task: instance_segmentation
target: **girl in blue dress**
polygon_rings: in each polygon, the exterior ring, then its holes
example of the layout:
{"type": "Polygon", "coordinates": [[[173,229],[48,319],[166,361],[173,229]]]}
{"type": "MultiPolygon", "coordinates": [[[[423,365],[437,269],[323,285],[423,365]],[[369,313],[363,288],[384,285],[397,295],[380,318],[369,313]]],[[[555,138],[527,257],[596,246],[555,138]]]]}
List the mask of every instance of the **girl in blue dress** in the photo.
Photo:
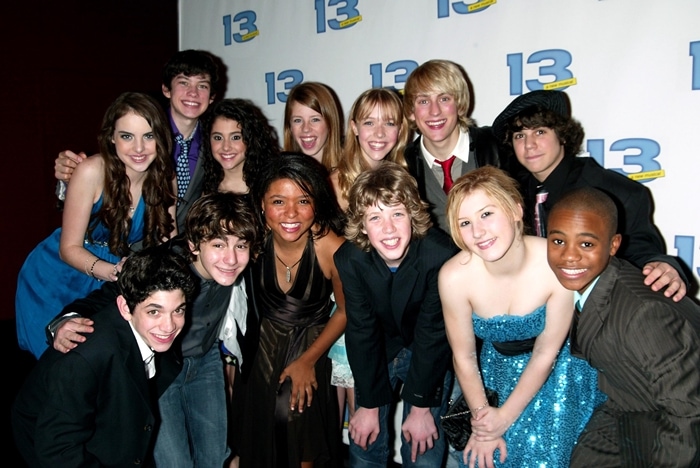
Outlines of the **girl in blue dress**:
{"type": "Polygon", "coordinates": [[[596,406],[605,399],[598,390],[596,373],[585,361],[571,356],[567,337],[573,314],[573,295],[560,285],[547,263],[546,238],[523,235],[522,202],[516,182],[499,169],[486,165],[459,178],[448,195],[447,213],[453,241],[463,250],[443,265],[439,278],[439,287],[448,338],[452,349],[455,371],[472,416],[473,431],[463,452],[461,462],[468,466],[551,467],[568,467],[573,446],[596,406]],[[499,396],[499,407],[490,407],[485,395],[485,388],[496,390],[499,396]],[[484,341],[477,360],[477,337],[484,341]]]}
{"type": "Polygon", "coordinates": [[[116,281],[122,261],[134,249],[158,244],[175,234],[175,209],[174,172],[170,158],[172,143],[168,120],[158,102],[145,94],[128,92],[119,96],[106,111],[98,138],[100,153],[87,159],[76,168],[66,194],[62,225],[32,251],[19,272],[15,303],[18,341],[21,348],[29,351],[38,358],[47,347],[45,326],[67,304],[99,287],[101,281],[116,281]]]}

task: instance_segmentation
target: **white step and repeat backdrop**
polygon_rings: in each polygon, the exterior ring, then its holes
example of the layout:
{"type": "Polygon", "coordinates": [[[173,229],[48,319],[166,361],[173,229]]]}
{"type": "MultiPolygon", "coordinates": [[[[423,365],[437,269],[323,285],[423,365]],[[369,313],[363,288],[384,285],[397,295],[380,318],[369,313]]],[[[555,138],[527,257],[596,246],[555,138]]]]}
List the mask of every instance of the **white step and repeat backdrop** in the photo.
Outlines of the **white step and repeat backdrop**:
{"type": "Polygon", "coordinates": [[[473,1],[439,0],[180,0],[180,49],[206,49],[219,56],[228,67],[226,97],[247,97],[261,107],[281,134],[287,91],[302,81],[321,81],[332,87],[340,98],[346,115],[357,95],[369,87],[392,87],[401,90],[409,73],[422,62],[436,58],[453,60],[465,67],[473,88],[473,117],[479,125],[488,125],[515,96],[543,87],[567,90],[574,115],[586,129],[584,150],[606,167],[622,172],[650,187],[655,199],[655,220],[666,241],[668,253],[682,258],[699,281],[700,249],[700,0],[493,0],[473,1]]]}

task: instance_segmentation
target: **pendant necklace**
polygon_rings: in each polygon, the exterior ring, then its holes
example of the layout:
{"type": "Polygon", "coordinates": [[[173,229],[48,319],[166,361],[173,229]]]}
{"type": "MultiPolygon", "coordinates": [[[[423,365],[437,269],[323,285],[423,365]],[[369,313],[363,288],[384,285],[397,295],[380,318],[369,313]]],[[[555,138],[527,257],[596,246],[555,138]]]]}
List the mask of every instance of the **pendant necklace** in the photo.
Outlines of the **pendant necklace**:
{"type": "Polygon", "coordinates": [[[275,253],[275,256],[286,269],[286,279],[287,283],[291,283],[291,269],[298,265],[303,257],[303,253],[302,255],[298,261],[293,264],[293,265],[289,266],[282,261],[279,256],[275,253]]]}

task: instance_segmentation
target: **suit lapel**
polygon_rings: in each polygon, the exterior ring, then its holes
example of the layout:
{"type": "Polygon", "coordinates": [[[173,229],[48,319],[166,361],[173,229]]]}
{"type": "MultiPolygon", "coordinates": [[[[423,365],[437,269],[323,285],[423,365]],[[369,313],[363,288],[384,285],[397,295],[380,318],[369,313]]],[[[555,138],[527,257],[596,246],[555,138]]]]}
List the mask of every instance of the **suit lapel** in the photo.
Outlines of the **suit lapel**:
{"type": "Polygon", "coordinates": [[[592,353],[594,349],[594,341],[601,331],[607,320],[611,310],[610,294],[617,281],[620,266],[616,258],[612,257],[609,266],[604,270],[590,295],[587,300],[582,311],[577,332],[578,342],[581,350],[586,359],[590,361],[592,353]]]}
{"type": "Polygon", "coordinates": [[[146,375],[145,368],[138,345],[130,326],[119,314],[116,318],[109,317],[116,322],[113,325],[117,331],[117,335],[124,359],[123,365],[130,378],[147,406],[150,406],[150,400],[148,392],[148,380],[146,375]]]}

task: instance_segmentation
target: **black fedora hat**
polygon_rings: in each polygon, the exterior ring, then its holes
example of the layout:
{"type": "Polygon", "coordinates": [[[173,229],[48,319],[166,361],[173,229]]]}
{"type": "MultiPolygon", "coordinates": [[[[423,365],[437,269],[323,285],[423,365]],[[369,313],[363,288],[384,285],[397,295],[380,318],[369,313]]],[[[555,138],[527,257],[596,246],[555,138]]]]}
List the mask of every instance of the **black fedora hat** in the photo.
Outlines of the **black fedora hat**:
{"type": "Polygon", "coordinates": [[[497,116],[492,125],[493,131],[499,142],[502,142],[506,134],[506,130],[507,126],[512,119],[527,109],[534,107],[550,110],[566,117],[570,116],[568,97],[563,91],[549,90],[535,90],[517,97],[497,116]]]}

